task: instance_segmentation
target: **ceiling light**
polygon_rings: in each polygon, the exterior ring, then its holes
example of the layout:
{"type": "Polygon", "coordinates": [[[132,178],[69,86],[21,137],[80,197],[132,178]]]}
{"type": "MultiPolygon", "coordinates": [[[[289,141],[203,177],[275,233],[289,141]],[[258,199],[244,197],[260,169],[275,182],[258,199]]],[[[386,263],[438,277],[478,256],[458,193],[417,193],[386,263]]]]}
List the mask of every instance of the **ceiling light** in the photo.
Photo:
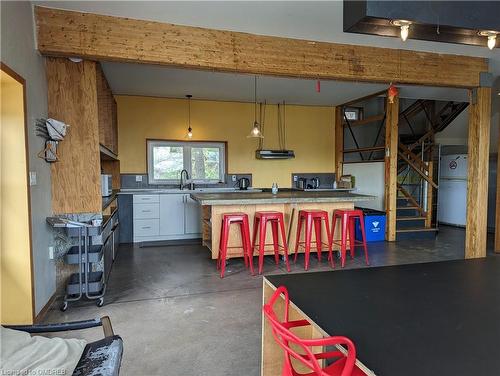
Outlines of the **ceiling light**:
{"type": "Polygon", "coordinates": [[[487,37],[487,45],[490,50],[492,50],[495,48],[496,44],[496,38],[499,33],[500,32],[494,31],[481,31],[477,34],[481,36],[487,37]]]}
{"type": "Polygon", "coordinates": [[[412,25],[411,21],[405,20],[394,20],[390,22],[395,26],[401,27],[400,28],[400,36],[402,40],[402,41],[406,41],[408,37],[409,33],[409,30],[411,23],[412,25]]]}
{"type": "Polygon", "coordinates": [[[192,139],[193,135],[190,119],[191,119],[191,101],[192,95],[186,95],[186,97],[188,100],[188,131],[185,138],[192,139]]]}
{"type": "Polygon", "coordinates": [[[253,127],[250,133],[247,137],[248,138],[263,138],[263,136],[261,132],[259,123],[257,121],[257,76],[255,76],[254,79],[254,120],[253,127]]]}

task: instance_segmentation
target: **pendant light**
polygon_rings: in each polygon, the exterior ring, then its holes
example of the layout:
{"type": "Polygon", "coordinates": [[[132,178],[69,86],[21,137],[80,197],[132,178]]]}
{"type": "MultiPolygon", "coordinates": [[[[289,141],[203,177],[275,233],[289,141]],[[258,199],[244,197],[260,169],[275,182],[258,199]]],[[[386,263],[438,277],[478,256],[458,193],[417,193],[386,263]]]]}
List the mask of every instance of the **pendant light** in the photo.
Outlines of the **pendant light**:
{"type": "Polygon", "coordinates": [[[492,50],[495,48],[496,44],[497,34],[499,34],[498,32],[494,31],[480,31],[478,34],[481,36],[487,37],[487,45],[490,50],[492,50]]]}
{"type": "Polygon", "coordinates": [[[191,126],[191,101],[192,95],[186,95],[186,97],[188,100],[188,130],[186,135],[185,138],[190,139],[192,139],[193,135],[192,129],[191,126]]]}
{"type": "Polygon", "coordinates": [[[410,21],[404,20],[394,20],[390,22],[395,26],[396,26],[400,27],[400,35],[401,39],[403,42],[407,40],[409,34],[409,30],[411,23],[410,21]]]}
{"type": "Polygon", "coordinates": [[[255,76],[254,79],[254,120],[253,127],[250,133],[247,137],[248,138],[263,138],[260,127],[259,123],[257,121],[257,76],[255,76]]]}

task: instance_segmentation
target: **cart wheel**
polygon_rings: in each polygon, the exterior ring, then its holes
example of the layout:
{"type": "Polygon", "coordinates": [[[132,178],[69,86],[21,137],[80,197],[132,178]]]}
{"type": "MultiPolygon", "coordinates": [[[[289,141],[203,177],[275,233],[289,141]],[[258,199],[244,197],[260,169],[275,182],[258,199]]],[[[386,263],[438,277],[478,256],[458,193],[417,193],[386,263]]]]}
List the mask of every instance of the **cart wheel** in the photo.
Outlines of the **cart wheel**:
{"type": "Polygon", "coordinates": [[[97,304],[98,307],[102,307],[104,303],[104,298],[102,297],[98,299],[96,304],[97,304]]]}
{"type": "Polygon", "coordinates": [[[68,305],[67,301],[64,301],[60,308],[61,311],[63,312],[67,310],[68,306],[68,305]]]}

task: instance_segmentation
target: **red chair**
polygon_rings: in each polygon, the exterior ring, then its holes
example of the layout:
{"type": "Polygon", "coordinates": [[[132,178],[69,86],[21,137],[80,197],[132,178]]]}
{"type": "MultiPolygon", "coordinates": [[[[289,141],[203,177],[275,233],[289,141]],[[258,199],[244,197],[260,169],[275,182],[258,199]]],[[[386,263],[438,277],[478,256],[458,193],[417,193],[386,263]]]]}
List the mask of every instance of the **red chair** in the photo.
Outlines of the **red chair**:
{"type": "Polygon", "coordinates": [[[217,270],[221,269],[220,278],[224,277],[226,262],[229,237],[230,224],[240,224],[244,262],[246,267],[250,266],[251,273],[254,275],[253,264],[251,253],[250,233],[248,215],[244,213],[225,213],[222,217],[222,222],[220,239],[219,252],[217,262],[217,270]]]}
{"type": "Polygon", "coordinates": [[[263,267],[265,250],[265,246],[270,244],[266,244],[266,235],[267,223],[270,222],[272,230],[274,252],[276,265],[279,265],[279,252],[281,247],[283,250],[287,271],[290,271],[288,256],[288,248],[284,223],[284,218],[283,213],[275,211],[265,211],[261,212],[255,212],[254,221],[252,245],[251,257],[253,258],[253,254],[256,244],[257,233],[259,233],[259,243],[258,247],[259,251],[259,274],[261,274],[263,267]],[[279,246],[279,239],[278,235],[279,231],[281,235],[283,246],[279,246]]]}
{"type": "Polygon", "coordinates": [[[291,328],[308,326],[309,322],[306,320],[288,321],[289,299],[287,290],[284,286],[280,286],[275,292],[267,304],[264,305],[263,310],[265,316],[268,320],[272,328],[273,336],[278,344],[285,352],[285,356],[283,365],[282,376],[366,376],[366,374],[355,365],[356,357],[356,351],[355,346],[349,338],[341,336],[337,336],[318,339],[305,340],[298,337],[290,331],[291,328]],[[284,295],[285,305],[284,317],[281,321],[277,316],[274,310],[274,305],[282,293],[284,295]],[[319,347],[334,346],[337,345],[343,345],[347,350],[347,355],[340,351],[331,351],[316,353],[312,353],[312,347],[319,347]],[[313,372],[305,374],[297,372],[294,368],[292,362],[292,358],[297,360],[313,372]],[[337,359],[325,367],[321,366],[319,360],[326,360],[329,359],[337,359]],[[298,349],[302,349],[302,353],[298,353],[298,349]]]}
{"type": "Polygon", "coordinates": [[[335,244],[340,245],[341,251],[341,268],[345,266],[347,239],[349,237],[351,259],[354,258],[355,246],[358,245],[363,245],[364,248],[366,264],[369,265],[369,261],[364,224],[364,216],[362,210],[335,210],[333,214],[332,225],[331,239],[330,241],[332,245],[335,244]],[[341,222],[341,240],[334,240],[334,236],[337,218],[340,218],[341,222]],[[362,241],[355,240],[355,222],[357,218],[360,222],[360,225],[362,237],[362,241]]]}
{"type": "Polygon", "coordinates": [[[308,270],[309,266],[311,244],[315,242],[319,262],[321,262],[322,245],[327,246],[329,253],[328,258],[333,268],[334,266],[334,259],[332,255],[332,249],[330,240],[330,236],[327,237],[328,243],[322,243],[321,226],[323,221],[325,224],[327,234],[330,234],[330,229],[329,225],[328,212],[323,210],[300,210],[298,219],[296,237],[294,262],[297,261],[299,245],[304,243],[305,253],[305,270],[308,270]],[[300,241],[300,237],[303,223],[305,226],[305,241],[300,241]],[[314,242],[312,240],[312,230],[314,224],[315,234],[316,237],[314,242]]]}

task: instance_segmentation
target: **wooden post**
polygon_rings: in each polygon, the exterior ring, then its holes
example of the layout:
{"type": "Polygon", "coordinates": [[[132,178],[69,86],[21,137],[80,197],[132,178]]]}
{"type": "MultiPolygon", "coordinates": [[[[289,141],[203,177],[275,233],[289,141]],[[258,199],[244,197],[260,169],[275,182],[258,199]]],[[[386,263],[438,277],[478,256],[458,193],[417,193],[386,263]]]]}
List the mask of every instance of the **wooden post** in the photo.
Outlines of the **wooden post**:
{"type": "Polygon", "coordinates": [[[48,92],[48,116],[71,125],[63,141],[58,144],[58,151],[59,161],[51,164],[52,208],[54,214],[79,213],[94,213],[102,211],[102,202],[100,182],[99,120],[98,115],[97,83],[96,62],[85,60],[79,63],[74,63],[65,58],[50,57],[46,59],[46,69],[48,92]]]}
{"type": "Polygon", "coordinates": [[[343,106],[336,106],[335,109],[335,165],[336,179],[339,180],[343,173],[343,160],[344,138],[343,115],[343,106]]]}
{"type": "Polygon", "coordinates": [[[468,158],[467,201],[466,233],[465,246],[465,258],[477,258],[486,256],[487,236],[487,210],[488,186],[489,142],[491,114],[491,88],[487,87],[479,87],[469,91],[470,103],[469,111],[468,158]]]}
{"type": "Polygon", "coordinates": [[[397,170],[398,148],[398,130],[399,108],[399,96],[395,96],[391,104],[387,98],[386,109],[386,114],[385,157],[385,196],[386,218],[386,241],[396,241],[396,223],[397,201],[397,170]]]}

